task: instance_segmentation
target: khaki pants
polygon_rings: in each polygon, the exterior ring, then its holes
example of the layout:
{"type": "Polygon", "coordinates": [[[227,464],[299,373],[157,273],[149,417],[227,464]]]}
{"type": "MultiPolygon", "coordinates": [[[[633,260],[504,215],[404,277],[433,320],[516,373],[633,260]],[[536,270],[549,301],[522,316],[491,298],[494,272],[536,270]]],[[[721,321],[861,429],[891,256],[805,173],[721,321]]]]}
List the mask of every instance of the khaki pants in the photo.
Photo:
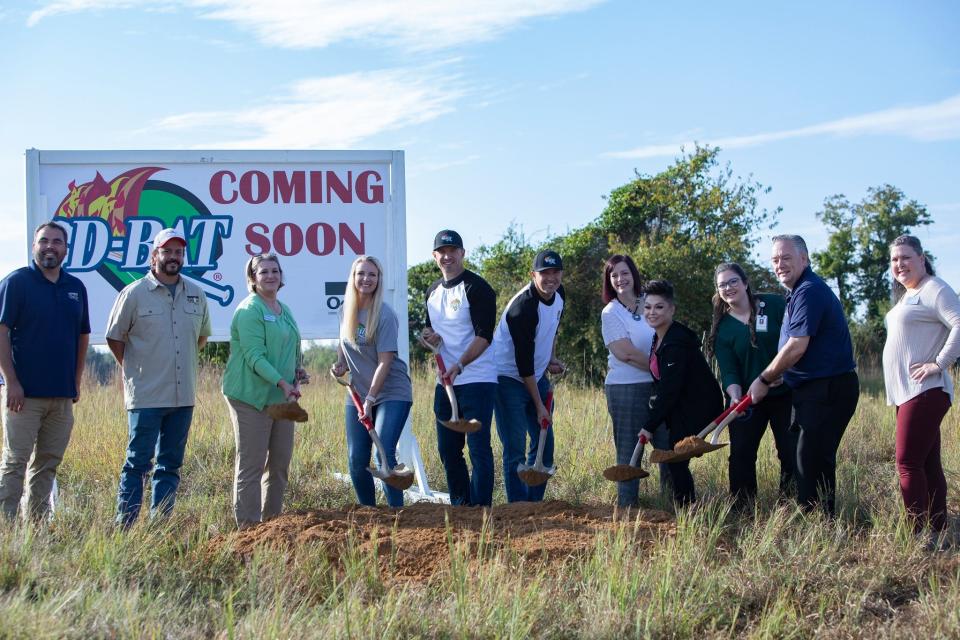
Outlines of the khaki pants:
{"type": "Polygon", "coordinates": [[[49,509],[49,498],[57,468],[62,460],[69,441],[74,421],[72,398],[25,398],[22,410],[14,413],[7,408],[7,389],[4,384],[2,394],[3,448],[0,469],[0,507],[7,518],[15,519],[23,493],[25,479],[28,488],[27,511],[33,518],[42,519],[49,509]]]}
{"type": "Polygon", "coordinates": [[[236,446],[235,477],[233,496],[235,516],[238,526],[242,529],[279,515],[282,510],[283,495],[288,483],[288,470],[292,455],[294,440],[294,422],[287,420],[274,420],[265,411],[259,411],[249,404],[230,398],[226,398],[230,413],[234,431],[236,446]]]}

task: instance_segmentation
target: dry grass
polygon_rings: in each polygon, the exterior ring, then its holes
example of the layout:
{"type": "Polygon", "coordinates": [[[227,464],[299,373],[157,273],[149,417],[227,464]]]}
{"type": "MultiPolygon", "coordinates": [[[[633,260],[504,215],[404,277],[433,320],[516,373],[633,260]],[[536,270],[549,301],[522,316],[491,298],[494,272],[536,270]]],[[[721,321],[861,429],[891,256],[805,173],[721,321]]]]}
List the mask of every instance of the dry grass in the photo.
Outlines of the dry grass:
{"type": "MultiPolygon", "coordinates": [[[[0,637],[56,638],[123,637],[559,637],[960,637],[960,555],[927,552],[904,523],[893,464],[893,414],[876,394],[865,393],[840,451],[839,517],[833,522],[775,502],[777,463],[769,439],[764,442],[759,467],[761,491],[755,514],[732,515],[726,495],[726,451],[714,453],[692,462],[701,500],[695,510],[681,512],[671,530],[639,546],[629,519],[600,533],[588,551],[545,566],[505,546],[464,545],[448,534],[449,563],[429,582],[405,584],[384,580],[382,562],[358,542],[345,548],[334,564],[317,546],[305,545],[292,551],[264,548],[242,560],[225,547],[211,553],[211,540],[232,530],[230,499],[233,458],[232,434],[215,371],[203,377],[176,515],[167,522],[142,523],[124,535],[112,527],[116,483],[125,448],[125,418],[119,386],[85,388],[71,445],[61,471],[62,503],[54,520],[42,527],[0,525],[0,637]]],[[[580,505],[615,503],[614,486],[602,478],[601,470],[613,462],[612,437],[601,392],[562,385],[556,397],[557,474],[546,497],[580,505]]],[[[312,419],[299,428],[287,504],[292,509],[337,509],[354,501],[351,488],[332,477],[346,467],[341,392],[319,375],[302,402],[312,419]]],[[[435,449],[431,379],[420,371],[415,377],[414,424],[432,483],[443,490],[443,476],[435,449]]],[[[960,418],[951,411],[942,430],[952,513],[957,514],[960,495],[960,418]]],[[[655,475],[642,484],[645,507],[670,508],[658,494],[655,475]]],[[[504,500],[498,471],[496,503],[504,500]]]]}

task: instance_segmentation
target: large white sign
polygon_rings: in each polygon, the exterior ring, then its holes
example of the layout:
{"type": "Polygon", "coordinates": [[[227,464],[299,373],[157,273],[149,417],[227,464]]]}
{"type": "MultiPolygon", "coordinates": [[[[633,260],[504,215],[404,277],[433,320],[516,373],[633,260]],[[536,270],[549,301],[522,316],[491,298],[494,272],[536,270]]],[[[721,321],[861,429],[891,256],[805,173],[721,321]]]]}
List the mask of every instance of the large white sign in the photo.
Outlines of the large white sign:
{"type": "MultiPolygon", "coordinates": [[[[406,326],[406,261],[403,152],[397,151],[330,151],[27,151],[27,206],[29,229],[54,218],[67,226],[70,245],[64,268],[84,281],[90,297],[91,342],[102,343],[109,311],[120,289],[146,274],[153,235],[165,226],[180,229],[188,240],[187,261],[182,273],[206,292],[213,322],[213,340],[228,340],[233,309],[247,294],[244,266],[251,255],[274,251],[280,258],[286,285],[279,295],[292,309],[305,339],[337,337],[337,311],[343,298],[349,267],[358,254],[380,257],[385,269],[386,299],[397,312],[402,326],[406,326]]],[[[407,353],[406,331],[400,331],[401,353],[407,353]]]]}

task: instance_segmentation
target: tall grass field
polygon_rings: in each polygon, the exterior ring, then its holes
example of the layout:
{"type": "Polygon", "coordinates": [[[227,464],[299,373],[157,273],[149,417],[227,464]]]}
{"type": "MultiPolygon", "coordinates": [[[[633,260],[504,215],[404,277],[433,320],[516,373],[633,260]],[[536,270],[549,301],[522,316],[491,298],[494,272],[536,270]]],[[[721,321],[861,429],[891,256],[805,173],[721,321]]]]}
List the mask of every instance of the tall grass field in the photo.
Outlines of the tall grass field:
{"type": "MultiPolygon", "coordinates": [[[[425,581],[395,580],[374,555],[347,547],[337,564],[316,544],[270,547],[239,556],[225,540],[235,536],[231,502],[234,442],[217,371],[206,370],[202,378],[175,516],[165,521],[144,520],[125,533],[113,527],[116,487],[126,445],[126,420],[120,385],[87,383],[77,406],[73,436],[59,474],[60,500],[53,519],[40,525],[0,523],[0,638],[475,638],[576,637],[729,638],[960,638],[960,552],[928,551],[904,519],[894,463],[894,416],[875,381],[866,381],[857,412],[841,445],[838,479],[838,517],[832,521],[776,500],[778,464],[769,434],[762,444],[759,465],[760,494],[754,513],[733,513],[727,493],[726,449],[692,461],[700,501],[654,537],[639,541],[633,514],[620,517],[583,552],[548,562],[502,549],[461,545],[449,536],[449,564],[425,581]]],[[[555,421],[557,476],[550,482],[546,499],[581,505],[615,505],[615,485],[602,479],[601,470],[614,463],[611,429],[602,391],[561,383],[557,389],[555,421]]],[[[346,471],[342,391],[323,374],[316,371],[302,401],[311,418],[299,427],[286,504],[287,511],[340,508],[355,502],[351,487],[333,476],[346,471]]],[[[415,371],[414,427],[434,489],[445,490],[432,417],[433,380],[427,372],[415,371]]],[[[960,418],[955,408],[944,421],[942,441],[953,527],[960,507],[960,418]]],[[[644,506],[674,513],[654,474],[642,484],[644,506]]],[[[498,460],[496,506],[505,502],[498,460]]]]}

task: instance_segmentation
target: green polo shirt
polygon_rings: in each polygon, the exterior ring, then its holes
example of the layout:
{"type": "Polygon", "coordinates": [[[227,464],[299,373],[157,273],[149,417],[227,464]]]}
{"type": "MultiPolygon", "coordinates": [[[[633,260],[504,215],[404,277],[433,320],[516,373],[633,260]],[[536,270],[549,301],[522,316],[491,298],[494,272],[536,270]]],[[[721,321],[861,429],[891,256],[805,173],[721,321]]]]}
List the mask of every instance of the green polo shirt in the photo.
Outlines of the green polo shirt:
{"type": "Polygon", "coordinates": [[[281,378],[293,385],[300,351],[300,332],[290,309],[281,302],[281,314],[275,314],[257,294],[251,294],[238,305],[231,323],[231,349],[222,384],[222,391],[225,396],[249,404],[259,410],[268,405],[286,401],[283,392],[277,385],[281,378]]]}
{"type": "MultiPolygon", "coordinates": [[[[729,314],[724,315],[718,324],[714,350],[720,372],[721,380],[724,391],[732,384],[740,385],[744,394],[749,386],[769,364],[778,352],[779,336],[785,310],[785,301],[783,297],[775,294],[759,294],[757,297],[761,305],[756,315],[766,317],[766,322],[760,321],[755,324],[756,346],[752,345],[749,326],[729,314]]],[[[787,385],[770,388],[770,395],[779,395],[788,391],[787,385]]]]}

